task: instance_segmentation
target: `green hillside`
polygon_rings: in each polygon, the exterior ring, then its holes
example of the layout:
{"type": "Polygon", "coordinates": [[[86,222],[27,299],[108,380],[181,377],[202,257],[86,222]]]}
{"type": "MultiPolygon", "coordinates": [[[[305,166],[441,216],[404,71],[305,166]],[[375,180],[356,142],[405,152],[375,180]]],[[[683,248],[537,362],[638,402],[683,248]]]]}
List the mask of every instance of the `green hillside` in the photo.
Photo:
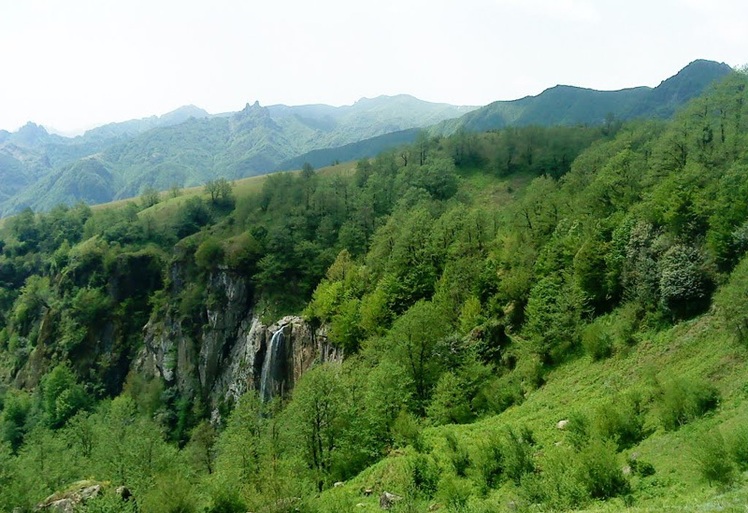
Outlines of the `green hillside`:
{"type": "Polygon", "coordinates": [[[102,202],[136,196],[149,187],[166,190],[173,186],[193,187],[219,177],[233,179],[272,172],[283,162],[313,150],[352,143],[389,133],[428,125],[463,114],[473,108],[425,102],[410,96],[401,95],[361,100],[350,106],[334,107],[323,105],[291,107],[281,105],[262,107],[256,102],[238,112],[212,116],[195,107],[184,107],[163,116],[112,124],[88,131],[82,136],[70,139],[48,134],[43,128],[31,123],[0,142],[0,155],[14,160],[0,160],[0,172],[19,186],[7,192],[7,198],[0,199],[0,213],[7,215],[29,207],[35,210],[47,210],[60,203],[71,205],[80,200],[102,202]],[[105,184],[101,184],[101,175],[78,175],[79,166],[93,158],[102,164],[109,176],[105,184]]]}
{"type": "MultiPolygon", "coordinates": [[[[93,210],[82,204],[39,214],[26,210],[2,224],[0,268],[0,510],[31,511],[92,483],[101,483],[103,496],[85,502],[84,511],[282,512],[399,511],[743,511],[746,497],[748,395],[746,384],[748,309],[748,121],[745,73],[732,73],[669,120],[642,120],[599,126],[533,126],[444,137],[420,136],[413,144],[350,164],[269,175],[232,184],[217,178],[200,190],[149,191],[136,200],[93,210]],[[283,332],[295,322],[310,334],[312,345],[301,350],[311,362],[288,388],[265,390],[276,356],[283,367],[283,332]],[[236,353],[255,328],[270,325],[255,361],[236,353]],[[243,373],[247,361],[262,364],[262,376],[243,373]],[[230,369],[244,382],[221,380],[230,369]],[[136,501],[114,494],[123,485],[136,501]],[[232,387],[243,385],[247,391],[235,397],[232,387]]],[[[87,173],[103,173],[94,161],[87,173]]]]}
{"type": "Polygon", "coordinates": [[[654,88],[640,87],[615,91],[602,91],[562,85],[545,90],[541,94],[512,101],[497,101],[465,115],[458,119],[444,121],[431,130],[435,133],[447,135],[460,130],[481,131],[503,128],[509,126],[573,124],[602,124],[607,120],[623,120],[641,117],[670,117],[680,105],[700,94],[713,82],[730,73],[731,69],[727,64],[710,61],[698,60],[691,63],[677,74],[654,88]]]}

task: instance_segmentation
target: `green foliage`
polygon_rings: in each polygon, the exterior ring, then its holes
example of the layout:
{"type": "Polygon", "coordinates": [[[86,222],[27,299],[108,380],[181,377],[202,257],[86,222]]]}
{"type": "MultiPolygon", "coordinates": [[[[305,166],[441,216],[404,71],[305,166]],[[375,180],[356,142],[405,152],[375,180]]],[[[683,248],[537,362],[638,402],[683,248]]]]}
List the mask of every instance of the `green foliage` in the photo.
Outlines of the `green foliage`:
{"type": "Polygon", "coordinates": [[[674,430],[714,409],[719,405],[720,397],[719,391],[711,384],[699,379],[683,377],[679,377],[666,380],[658,384],[656,399],[656,407],[660,422],[665,429],[674,430]]]}
{"type": "Polygon", "coordinates": [[[580,452],[578,456],[581,469],[580,481],[592,499],[605,499],[627,494],[630,490],[630,482],[624,475],[617,454],[615,441],[603,441],[594,437],[580,452]]]}
{"type": "Polygon", "coordinates": [[[334,458],[341,435],[343,389],[342,391],[339,370],[328,364],[317,367],[304,375],[294,390],[293,401],[287,411],[295,435],[302,450],[302,458],[311,472],[320,492],[326,484],[330,484],[334,458]]]}
{"type": "Polygon", "coordinates": [[[581,336],[581,342],[585,352],[591,356],[593,360],[602,360],[612,355],[614,347],[613,339],[603,323],[598,321],[585,327],[581,336]]]}
{"type": "Polygon", "coordinates": [[[694,457],[696,461],[697,467],[701,475],[710,485],[715,484],[723,486],[729,485],[737,480],[738,475],[735,463],[730,456],[729,452],[723,437],[719,432],[713,432],[700,438],[697,444],[695,444],[695,452],[694,457]]]}
{"type": "Polygon", "coordinates": [[[712,285],[701,256],[695,248],[679,245],[674,245],[664,253],[660,262],[660,282],[661,300],[665,308],[672,312],[677,318],[687,317],[700,312],[708,306],[712,285]]]}
{"type": "Polygon", "coordinates": [[[12,391],[4,394],[2,413],[0,416],[0,437],[1,443],[7,444],[11,451],[15,453],[21,447],[24,437],[30,426],[31,422],[32,402],[30,397],[25,393],[21,391],[12,391]]]}
{"type": "Polygon", "coordinates": [[[195,263],[200,267],[207,270],[211,270],[215,269],[222,264],[225,255],[225,251],[220,241],[212,237],[209,237],[200,244],[195,252],[195,263]]]}
{"type": "Polygon", "coordinates": [[[67,365],[63,364],[57,366],[46,375],[42,381],[43,407],[50,427],[59,428],[78,411],[89,406],[91,400],[81,385],[77,383],[75,376],[67,365]]]}
{"type": "Polygon", "coordinates": [[[644,439],[647,434],[645,427],[645,411],[642,396],[633,393],[626,396],[616,398],[616,400],[604,404],[597,409],[592,421],[592,433],[602,440],[609,440],[615,443],[619,451],[620,450],[632,447],[644,439]]]}
{"type": "Polygon", "coordinates": [[[510,428],[506,432],[504,436],[502,453],[503,457],[504,472],[508,479],[512,480],[519,486],[524,476],[533,472],[535,469],[533,458],[533,449],[534,441],[531,433],[526,427],[518,431],[510,428]]]}
{"type": "Polygon", "coordinates": [[[748,340],[748,288],[748,258],[743,258],[733,272],[729,281],[718,292],[714,301],[715,306],[721,318],[740,343],[745,344],[748,340]]]}
{"type": "Polygon", "coordinates": [[[464,385],[460,379],[449,371],[442,374],[436,385],[432,395],[431,402],[427,408],[426,412],[429,418],[436,424],[464,423],[472,420],[473,415],[469,407],[469,402],[464,390],[464,385]]]}
{"type": "Polygon", "coordinates": [[[464,479],[454,477],[446,474],[439,482],[437,497],[446,505],[447,511],[457,513],[469,511],[468,508],[469,499],[472,493],[470,482],[464,479]]]}
{"type": "Polygon", "coordinates": [[[218,178],[218,179],[207,181],[204,187],[210,197],[210,201],[213,206],[220,209],[229,210],[233,208],[235,204],[235,200],[233,192],[233,186],[226,178],[218,178]]]}
{"type": "Polygon", "coordinates": [[[539,355],[543,360],[552,362],[560,360],[577,342],[577,334],[580,324],[581,306],[576,289],[559,276],[548,276],[537,282],[530,293],[525,313],[527,318],[525,332],[530,339],[533,352],[539,355]]]}
{"type": "Polygon", "coordinates": [[[437,355],[440,340],[446,335],[447,326],[443,315],[435,304],[421,300],[413,306],[394,323],[389,335],[393,355],[396,361],[403,365],[412,384],[416,411],[424,412],[432,389],[438,379],[441,368],[437,355]]]}
{"type": "Polygon", "coordinates": [[[468,469],[472,463],[470,456],[466,448],[461,445],[453,433],[449,432],[446,436],[447,455],[456,475],[460,477],[465,477],[468,469]]]}

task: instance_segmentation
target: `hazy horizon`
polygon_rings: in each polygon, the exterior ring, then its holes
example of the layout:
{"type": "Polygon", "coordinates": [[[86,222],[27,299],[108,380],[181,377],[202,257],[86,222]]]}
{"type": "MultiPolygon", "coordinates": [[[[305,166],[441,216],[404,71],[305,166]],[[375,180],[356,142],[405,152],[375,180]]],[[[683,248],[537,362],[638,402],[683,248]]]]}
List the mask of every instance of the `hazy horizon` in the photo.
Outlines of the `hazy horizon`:
{"type": "Polygon", "coordinates": [[[447,1],[365,1],[354,3],[325,0],[313,4],[292,0],[261,4],[221,0],[212,3],[134,0],[123,5],[74,0],[63,3],[40,0],[4,3],[0,22],[0,45],[8,50],[4,56],[5,80],[0,83],[0,129],[14,131],[30,121],[62,134],[75,134],[104,124],[161,115],[185,105],[195,105],[211,113],[235,112],[248,103],[299,105],[318,104],[349,105],[361,98],[405,93],[430,102],[475,106],[537,94],[559,83],[607,91],[639,86],[654,87],[696,59],[708,59],[739,67],[748,61],[748,6],[736,0],[665,0],[656,4],[641,1],[601,3],[585,0],[470,0],[457,4],[447,1]]]}

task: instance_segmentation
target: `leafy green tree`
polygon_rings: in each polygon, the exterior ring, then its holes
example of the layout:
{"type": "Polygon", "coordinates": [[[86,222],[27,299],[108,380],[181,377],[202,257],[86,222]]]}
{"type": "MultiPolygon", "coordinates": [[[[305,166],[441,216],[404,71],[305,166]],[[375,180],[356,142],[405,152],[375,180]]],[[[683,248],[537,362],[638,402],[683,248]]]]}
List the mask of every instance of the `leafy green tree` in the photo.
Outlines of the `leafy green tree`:
{"type": "Polygon", "coordinates": [[[425,413],[431,391],[438,379],[443,366],[436,354],[442,340],[448,334],[448,326],[442,313],[433,303],[425,301],[419,301],[396,320],[388,335],[392,345],[392,354],[404,368],[413,386],[413,393],[415,404],[415,409],[420,415],[425,413]]]}
{"type": "Polygon", "coordinates": [[[459,378],[453,373],[448,371],[442,374],[437,383],[427,410],[428,417],[436,424],[464,423],[472,420],[472,412],[470,411],[468,399],[463,388],[463,384],[459,378]]]}
{"type": "Polygon", "coordinates": [[[42,380],[43,406],[49,426],[53,428],[60,428],[65,422],[79,411],[89,406],[92,401],[84,389],[77,381],[75,376],[69,366],[65,364],[61,364],[52,369],[42,380]]]}
{"type": "Polygon", "coordinates": [[[3,399],[3,409],[0,418],[0,441],[8,445],[13,453],[17,452],[21,446],[25,435],[30,426],[32,405],[31,398],[25,393],[21,391],[11,391],[6,393],[3,399]]]}
{"type": "Polygon", "coordinates": [[[250,391],[241,396],[226,422],[226,427],[216,441],[216,472],[232,486],[241,487],[245,486],[261,475],[261,459],[263,439],[263,410],[261,401],[256,391],[250,391]]]}
{"type": "Polygon", "coordinates": [[[737,266],[733,272],[729,280],[718,292],[714,300],[715,306],[720,317],[739,342],[744,343],[748,342],[748,293],[748,258],[744,257],[737,266]]]}
{"type": "Polygon", "coordinates": [[[205,190],[210,197],[211,204],[224,208],[233,208],[235,201],[232,184],[226,178],[219,178],[217,179],[208,181],[205,185],[205,190]]]}
{"type": "Polygon", "coordinates": [[[146,187],[141,193],[140,198],[140,202],[143,209],[145,209],[155,205],[160,202],[160,194],[155,188],[151,187],[146,187]]]}
{"type": "Polygon", "coordinates": [[[324,364],[306,373],[295,387],[292,401],[288,409],[289,420],[294,428],[294,432],[299,438],[302,459],[311,471],[318,490],[322,491],[326,483],[330,483],[334,455],[342,434],[343,392],[340,379],[340,370],[333,364],[324,364]]]}
{"type": "Polygon", "coordinates": [[[523,332],[530,338],[532,350],[545,361],[551,363],[557,362],[572,347],[577,343],[578,333],[581,323],[581,303],[577,288],[558,275],[551,275],[542,279],[532,288],[525,312],[527,321],[523,332]]]}
{"type": "Polygon", "coordinates": [[[660,289],[663,306],[677,318],[687,317],[703,311],[708,305],[713,286],[704,262],[698,250],[692,247],[683,245],[675,245],[664,253],[659,264],[660,270],[660,289]]]}

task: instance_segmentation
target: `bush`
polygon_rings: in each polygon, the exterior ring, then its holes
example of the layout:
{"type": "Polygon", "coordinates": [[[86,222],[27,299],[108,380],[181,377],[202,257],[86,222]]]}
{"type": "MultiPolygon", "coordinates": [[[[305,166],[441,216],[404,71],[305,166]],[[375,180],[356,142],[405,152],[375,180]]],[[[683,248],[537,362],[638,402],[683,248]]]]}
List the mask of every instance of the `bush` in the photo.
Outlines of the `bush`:
{"type": "Polygon", "coordinates": [[[197,511],[197,498],[190,483],[184,477],[177,475],[170,476],[162,475],[155,485],[143,498],[141,506],[144,511],[149,511],[155,513],[193,513],[197,511]]]}
{"type": "Polygon", "coordinates": [[[475,459],[475,465],[482,481],[484,492],[499,485],[504,474],[504,450],[500,439],[496,435],[491,435],[479,446],[479,450],[475,459]]]}
{"type": "Polygon", "coordinates": [[[411,463],[411,475],[413,484],[418,491],[427,497],[432,497],[436,491],[439,478],[439,470],[433,459],[429,456],[422,454],[417,454],[413,459],[411,463]]]}
{"type": "Polygon", "coordinates": [[[220,241],[212,237],[209,237],[200,244],[195,253],[195,261],[198,266],[204,269],[216,269],[223,261],[225,253],[224,249],[220,241]]]}
{"type": "Polygon", "coordinates": [[[735,464],[731,458],[726,446],[725,441],[721,434],[717,432],[713,432],[701,438],[696,445],[694,454],[698,469],[701,475],[709,484],[728,485],[735,481],[737,477],[737,469],[735,464]]]}
{"type": "Polygon", "coordinates": [[[533,441],[530,431],[524,430],[518,433],[511,429],[506,434],[503,446],[503,456],[505,472],[508,478],[512,479],[515,483],[519,485],[522,477],[534,471],[534,464],[532,456],[533,450],[533,441]]]}
{"type": "Polygon", "coordinates": [[[644,428],[644,413],[641,398],[637,395],[619,398],[598,408],[592,422],[594,433],[603,439],[612,440],[616,443],[619,450],[632,447],[641,441],[646,435],[644,428]]]}
{"type": "Polygon", "coordinates": [[[590,422],[587,416],[579,412],[573,412],[568,418],[568,422],[565,428],[567,434],[566,436],[567,440],[573,448],[580,450],[589,441],[591,429],[590,422]]]}
{"type": "Polygon", "coordinates": [[[467,511],[468,503],[472,491],[469,481],[464,479],[456,478],[452,476],[445,476],[440,482],[438,496],[441,502],[446,505],[447,511],[454,512],[463,512],[467,511]]]}
{"type": "Polygon", "coordinates": [[[593,360],[598,361],[610,357],[613,352],[613,339],[608,331],[601,321],[599,321],[589,325],[583,330],[581,340],[585,352],[591,356],[593,360]]]}
{"type": "Polygon", "coordinates": [[[604,441],[594,437],[579,454],[580,468],[580,481],[584,486],[591,498],[596,499],[606,499],[627,494],[630,490],[630,484],[623,472],[617,454],[615,441],[610,440],[604,441]]]}
{"type": "Polygon", "coordinates": [[[394,445],[403,448],[411,444],[418,452],[423,450],[423,445],[422,428],[417,418],[412,414],[403,409],[395,419],[391,428],[391,435],[394,445]]]}
{"type": "Polygon", "coordinates": [[[712,385],[703,381],[684,378],[676,378],[661,384],[657,399],[657,406],[661,424],[667,430],[676,430],[681,426],[709,412],[718,406],[720,398],[718,390],[712,385]]]}
{"type": "Polygon", "coordinates": [[[468,451],[458,443],[459,442],[452,432],[446,435],[447,449],[447,454],[457,475],[461,477],[465,477],[467,469],[471,466],[471,460],[468,451]]]}
{"type": "Polygon", "coordinates": [[[541,463],[543,469],[541,473],[527,474],[521,481],[521,494],[529,503],[542,504],[554,510],[565,510],[576,509],[587,501],[587,492],[579,479],[578,461],[574,452],[568,447],[552,447],[541,463]]]}
{"type": "Polygon", "coordinates": [[[457,424],[469,422],[473,417],[464,388],[464,383],[453,373],[448,371],[442,374],[438,381],[432,396],[431,401],[427,409],[427,413],[430,419],[437,425],[454,423],[452,424],[457,424]]]}
{"type": "Polygon", "coordinates": [[[727,448],[731,458],[735,461],[741,471],[748,470],[748,426],[741,425],[726,438],[727,448]]]}

